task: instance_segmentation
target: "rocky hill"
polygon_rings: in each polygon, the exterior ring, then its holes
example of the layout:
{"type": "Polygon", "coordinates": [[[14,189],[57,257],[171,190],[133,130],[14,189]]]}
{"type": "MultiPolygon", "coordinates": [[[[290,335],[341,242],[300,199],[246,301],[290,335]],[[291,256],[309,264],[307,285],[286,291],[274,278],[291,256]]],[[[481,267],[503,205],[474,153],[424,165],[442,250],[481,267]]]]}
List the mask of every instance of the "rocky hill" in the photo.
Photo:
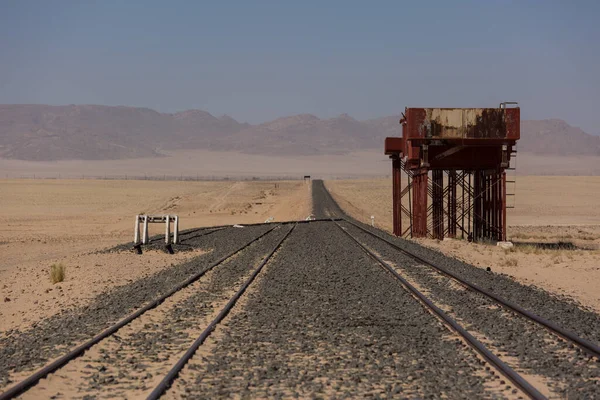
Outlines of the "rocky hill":
{"type": "Polygon", "coordinates": [[[571,155],[583,155],[600,156],[600,136],[596,136],[588,134],[579,128],[571,126],[564,121],[559,119],[542,120],[522,121],[521,126],[521,139],[518,143],[518,150],[539,154],[558,155],[564,156],[571,155]]]}
{"type": "Polygon", "coordinates": [[[49,106],[45,105],[0,105],[0,157],[30,160],[89,159],[115,159],[158,156],[162,149],[185,148],[201,148],[210,147],[212,141],[223,135],[231,135],[249,126],[226,116],[219,118],[201,110],[191,110],[173,114],[160,113],[146,108],[114,107],[90,105],[49,106]]]}
{"type": "MultiPolygon", "coordinates": [[[[5,158],[42,161],[68,159],[119,159],[160,156],[164,150],[187,149],[227,150],[253,154],[307,155],[330,154],[342,154],[359,150],[382,150],[384,137],[400,135],[399,117],[395,116],[359,121],[346,114],[328,119],[321,119],[313,115],[304,114],[285,117],[257,125],[242,124],[228,116],[216,117],[205,111],[191,110],[170,114],[144,108],[85,105],[52,106],[44,105],[0,105],[0,157],[5,158]]],[[[600,155],[600,137],[590,135],[558,119],[538,121],[523,121],[519,150],[541,154],[566,155],[600,155]]]]}

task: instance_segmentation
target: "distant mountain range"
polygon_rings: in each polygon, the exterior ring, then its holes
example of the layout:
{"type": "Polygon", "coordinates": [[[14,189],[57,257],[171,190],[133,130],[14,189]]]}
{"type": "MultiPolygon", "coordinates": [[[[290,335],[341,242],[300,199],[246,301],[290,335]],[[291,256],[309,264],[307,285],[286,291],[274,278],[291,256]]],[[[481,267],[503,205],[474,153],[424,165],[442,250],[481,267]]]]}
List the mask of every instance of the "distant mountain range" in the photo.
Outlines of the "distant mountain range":
{"type": "MultiPolygon", "coordinates": [[[[304,114],[285,117],[257,125],[241,123],[228,116],[216,117],[205,111],[190,110],[172,114],[158,112],[150,109],[119,106],[79,105],[58,106],[40,105],[0,105],[0,157],[5,158],[40,161],[72,159],[94,160],[103,159],[118,159],[161,156],[163,151],[182,149],[203,149],[217,151],[234,151],[253,154],[305,155],[342,154],[360,150],[382,150],[384,137],[400,135],[399,116],[393,116],[359,121],[346,114],[331,119],[320,119],[314,115],[304,114]]],[[[518,146],[520,151],[552,155],[600,155],[600,137],[588,134],[557,119],[536,121],[522,121],[521,139],[518,146]]]]}
{"type": "Polygon", "coordinates": [[[600,136],[592,135],[585,132],[581,129],[570,125],[561,119],[549,119],[545,120],[527,120],[521,122],[521,138],[518,142],[518,149],[521,151],[526,151],[538,154],[561,155],[565,156],[572,155],[581,155],[600,156],[600,136]]]}

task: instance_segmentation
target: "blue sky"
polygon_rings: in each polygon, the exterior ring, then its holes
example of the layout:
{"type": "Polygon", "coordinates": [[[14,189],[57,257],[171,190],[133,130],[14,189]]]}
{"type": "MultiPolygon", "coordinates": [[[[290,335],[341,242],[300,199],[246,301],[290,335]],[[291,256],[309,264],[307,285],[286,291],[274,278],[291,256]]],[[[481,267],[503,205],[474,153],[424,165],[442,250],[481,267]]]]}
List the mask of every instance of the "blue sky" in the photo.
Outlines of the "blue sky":
{"type": "Polygon", "coordinates": [[[255,123],[290,114],[309,113],[326,118],[346,112],[359,119],[397,114],[407,106],[434,106],[455,107],[496,106],[501,101],[520,101],[523,119],[561,118],[591,133],[599,134],[600,84],[600,2],[510,1],[297,1],[56,1],[0,0],[0,103],[93,104],[144,106],[165,112],[199,108],[217,115],[228,114],[239,120],[255,123]]]}

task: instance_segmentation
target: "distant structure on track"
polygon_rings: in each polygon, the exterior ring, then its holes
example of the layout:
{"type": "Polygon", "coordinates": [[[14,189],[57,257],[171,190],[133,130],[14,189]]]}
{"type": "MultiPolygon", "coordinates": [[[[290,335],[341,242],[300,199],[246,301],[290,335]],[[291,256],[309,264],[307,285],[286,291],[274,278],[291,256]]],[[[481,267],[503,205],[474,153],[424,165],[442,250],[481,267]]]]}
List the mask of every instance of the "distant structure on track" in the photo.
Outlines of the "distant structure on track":
{"type": "Polygon", "coordinates": [[[429,237],[439,239],[458,236],[474,240],[488,239],[502,241],[506,240],[507,179],[506,170],[511,169],[511,159],[516,153],[516,142],[520,137],[520,109],[515,102],[506,102],[495,108],[406,108],[401,120],[402,137],[389,137],[385,139],[385,154],[392,158],[393,182],[393,230],[395,235],[406,237],[429,237]],[[401,174],[406,174],[407,182],[403,188],[401,174]]]}

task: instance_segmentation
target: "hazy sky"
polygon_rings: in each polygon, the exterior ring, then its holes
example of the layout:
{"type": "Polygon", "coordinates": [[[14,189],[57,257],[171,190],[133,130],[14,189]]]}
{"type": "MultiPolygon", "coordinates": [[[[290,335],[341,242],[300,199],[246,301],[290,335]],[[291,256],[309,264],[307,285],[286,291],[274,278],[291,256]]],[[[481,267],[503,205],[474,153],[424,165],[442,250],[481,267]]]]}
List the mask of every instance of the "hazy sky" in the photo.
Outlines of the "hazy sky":
{"type": "Polygon", "coordinates": [[[311,113],[325,118],[346,112],[359,119],[397,114],[407,106],[436,106],[453,107],[496,106],[501,101],[520,101],[523,119],[561,118],[591,133],[600,133],[600,1],[592,1],[422,1],[209,1],[54,1],[0,0],[0,103],[95,104],[144,106],[168,113],[197,107],[217,115],[226,113],[239,120],[255,123],[290,114],[311,113]]]}

